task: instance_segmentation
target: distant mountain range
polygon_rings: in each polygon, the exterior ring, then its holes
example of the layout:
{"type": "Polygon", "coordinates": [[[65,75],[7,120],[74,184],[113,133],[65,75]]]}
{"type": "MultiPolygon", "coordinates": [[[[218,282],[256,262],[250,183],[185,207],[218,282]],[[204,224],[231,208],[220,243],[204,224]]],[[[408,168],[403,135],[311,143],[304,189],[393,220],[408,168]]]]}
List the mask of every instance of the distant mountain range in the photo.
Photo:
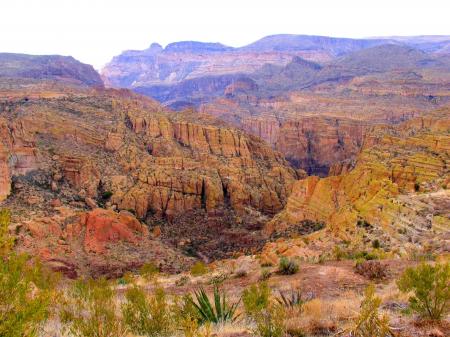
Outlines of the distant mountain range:
{"type": "Polygon", "coordinates": [[[115,57],[102,69],[101,73],[106,85],[112,87],[126,87],[154,98],[175,109],[189,105],[196,105],[223,94],[228,86],[245,79],[254,93],[257,88],[260,96],[278,94],[282,91],[300,89],[328,81],[340,81],[364,74],[422,67],[439,67],[448,64],[450,36],[425,36],[355,39],[300,35],[272,35],[240,48],[229,47],[219,43],[205,43],[189,41],[173,43],[164,48],[157,44],[152,44],[148,49],[141,51],[127,51],[115,57]]]}
{"type": "Polygon", "coordinates": [[[83,64],[70,56],[48,55],[31,55],[8,53],[0,53],[0,78],[18,78],[56,80],[72,82],[76,84],[82,84],[92,86],[103,86],[103,82],[99,75],[91,65],[83,64]]]}

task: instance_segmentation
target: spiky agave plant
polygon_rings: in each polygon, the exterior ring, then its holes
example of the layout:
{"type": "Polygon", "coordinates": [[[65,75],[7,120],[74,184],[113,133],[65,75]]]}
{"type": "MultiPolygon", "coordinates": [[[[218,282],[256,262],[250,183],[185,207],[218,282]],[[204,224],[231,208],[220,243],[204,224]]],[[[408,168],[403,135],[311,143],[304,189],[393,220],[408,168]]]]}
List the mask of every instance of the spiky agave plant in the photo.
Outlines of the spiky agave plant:
{"type": "Polygon", "coordinates": [[[216,323],[233,322],[240,316],[236,314],[236,311],[240,301],[240,299],[231,306],[227,304],[225,291],[220,292],[218,287],[215,285],[213,295],[214,299],[212,304],[203,288],[201,288],[194,293],[196,301],[191,296],[189,300],[193,305],[196,309],[199,317],[199,323],[203,324],[207,322],[216,323]]]}
{"type": "Polygon", "coordinates": [[[295,290],[297,291],[291,290],[288,295],[285,292],[279,291],[279,297],[276,298],[276,300],[279,304],[284,306],[293,308],[294,307],[300,307],[306,302],[302,299],[302,295],[300,290],[295,290]]]}

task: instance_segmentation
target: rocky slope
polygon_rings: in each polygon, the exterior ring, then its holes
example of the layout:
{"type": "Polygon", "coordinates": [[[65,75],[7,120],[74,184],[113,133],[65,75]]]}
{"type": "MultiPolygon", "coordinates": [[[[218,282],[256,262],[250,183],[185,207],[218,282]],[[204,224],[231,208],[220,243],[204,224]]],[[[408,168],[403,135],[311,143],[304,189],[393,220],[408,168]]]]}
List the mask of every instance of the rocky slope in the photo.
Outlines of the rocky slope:
{"type": "Polygon", "coordinates": [[[103,82],[98,74],[91,65],[84,64],[69,56],[49,55],[33,55],[4,53],[0,53],[0,78],[8,78],[44,80],[55,80],[91,86],[103,86],[103,82]]]}
{"type": "MultiPolygon", "coordinates": [[[[182,264],[173,265],[175,252],[157,248],[162,246],[149,239],[146,231],[135,225],[128,229],[130,220],[115,226],[114,213],[100,214],[99,221],[77,220],[90,215],[82,212],[99,207],[130,212],[153,227],[164,222],[189,221],[191,212],[200,210],[201,217],[227,217],[232,214],[230,225],[241,223],[233,217],[251,215],[256,219],[270,217],[283,208],[297,174],[282,157],[259,139],[227,126],[207,116],[189,113],[169,113],[154,102],[126,91],[80,88],[61,86],[52,88],[29,85],[21,97],[15,89],[13,94],[4,89],[0,114],[1,148],[1,198],[4,207],[12,208],[16,228],[23,228],[22,248],[38,252],[46,260],[62,260],[73,269],[83,272],[102,270],[106,273],[129,268],[157,256],[157,251],[167,252],[161,262],[174,271],[182,264]],[[64,239],[72,235],[79,236],[88,232],[101,241],[106,229],[108,238],[119,238],[119,243],[110,242],[106,245],[91,242],[89,238],[79,241],[77,248],[72,247],[73,239],[64,239]],[[98,254],[111,245],[133,250],[134,261],[128,256],[112,259],[120,250],[110,248],[106,254],[98,254]],[[77,229],[75,233],[67,228],[68,224],[77,229]],[[82,251],[78,259],[73,252],[82,251]],[[33,225],[39,228],[35,234],[32,229],[33,225]]],[[[191,225],[200,226],[209,220],[199,220],[191,225]]]]}
{"type": "Polygon", "coordinates": [[[298,181],[294,186],[285,209],[276,216],[266,228],[269,232],[282,230],[291,226],[301,226],[306,221],[325,223],[326,229],[336,237],[356,243],[359,231],[364,231],[363,240],[370,243],[371,239],[377,238],[387,250],[404,245],[407,241],[415,243],[418,248],[439,249],[449,249],[448,243],[450,194],[448,193],[449,183],[450,138],[448,134],[450,127],[450,111],[447,107],[426,116],[412,119],[395,127],[385,126],[373,127],[365,138],[363,149],[358,157],[354,168],[336,167],[333,175],[325,178],[311,177],[298,181]]]}

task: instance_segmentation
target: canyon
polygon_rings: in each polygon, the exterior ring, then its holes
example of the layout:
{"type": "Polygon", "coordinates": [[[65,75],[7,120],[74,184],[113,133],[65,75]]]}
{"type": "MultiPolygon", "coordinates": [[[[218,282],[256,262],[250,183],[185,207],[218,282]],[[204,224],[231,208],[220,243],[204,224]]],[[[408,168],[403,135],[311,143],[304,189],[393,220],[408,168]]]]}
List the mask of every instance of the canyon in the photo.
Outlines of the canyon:
{"type": "Polygon", "coordinates": [[[344,242],[353,242],[361,250],[380,239],[384,249],[400,257],[414,249],[448,251],[449,155],[450,58],[445,51],[447,37],[424,39],[375,39],[359,40],[296,36],[272,36],[241,48],[193,42],[176,43],[163,48],[155,43],[146,51],[128,51],[114,58],[98,75],[92,67],[70,57],[0,54],[0,204],[12,212],[11,230],[16,234],[16,249],[41,258],[46,264],[72,278],[88,275],[118,277],[152,260],[164,272],[180,273],[198,261],[211,262],[260,252],[262,261],[276,264],[281,256],[319,259],[344,242]]]}

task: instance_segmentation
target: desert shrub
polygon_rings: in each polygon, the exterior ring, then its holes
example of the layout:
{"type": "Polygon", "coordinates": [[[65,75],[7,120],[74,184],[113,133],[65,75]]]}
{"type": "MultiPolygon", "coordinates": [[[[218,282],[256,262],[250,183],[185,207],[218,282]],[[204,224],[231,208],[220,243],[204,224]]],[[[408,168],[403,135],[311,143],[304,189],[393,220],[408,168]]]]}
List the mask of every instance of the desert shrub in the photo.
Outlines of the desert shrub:
{"type": "Polygon", "coordinates": [[[200,276],[206,274],[208,271],[208,269],[206,265],[202,262],[198,261],[190,268],[191,275],[196,276],[200,276]]]}
{"type": "Polygon", "coordinates": [[[220,274],[212,276],[209,280],[208,283],[212,285],[218,286],[220,285],[228,279],[229,275],[225,273],[220,273],[220,274]]]}
{"type": "Polygon", "coordinates": [[[142,266],[139,270],[139,274],[144,278],[147,280],[151,280],[159,273],[159,269],[154,263],[150,262],[142,265],[142,266]]]}
{"type": "Polygon", "coordinates": [[[26,255],[18,255],[11,252],[8,256],[0,257],[0,336],[8,337],[31,336],[36,336],[40,327],[42,327],[49,315],[52,302],[55,297],[54,286],[56,282],[56,278],[49,272],[45,270],[40,263],[36,262],[32,263],[26,255]]]}
{"type": "Polygon", "coordinates": [[[56,275],[45,269],[39,261],[33,261],[27,255],[12,253],[13,239],[9,234],[8,229],[10,218],[10,212],[7,210],[0,210],[0,336],[9,337],[36,336],[50,314],[50,308],[52,303],[56,296],[54,289],[57,279],[56,275]]]}
{"type": "Polygon", "coordinates": [[[294,326],[300,331],[313,335],[326,335],[336,331],[336,320],[333,316],[333,309],[330,303],[319,298],[315,298],[305,302],[302,306],[301,314],[298,318],[297,324],[292,324],[294,323],[291,319],[289,326],[291,330],[294,326]]]}
{"type": "Polygon", "coordinates": [[[337,245],[333,247],[333,256],[337,261],[341,261],[342,259],[346,259],[348,256],[348,254],[339,246],[337,245]]]}
{"type": "Polygon", "coordinates": [[[279,266],[279,272],[284,275],[291,275],[295,274],[299,271],[299,267],[298,263],[291,259],[285,258],[287,257],[283,257],[280,259],[279,266]]]}
{"type": "Polygon", "coordinates": [[[372,280],[379,280],[385,278],[387,275],[387,267],[383,264],[378,261],[370,260],[369,261],[363,260],[358,260],[355,266],[355,271],[359,274],[372,280]]]}
{"type": "Polygon", "coordinates": [[[381,303],[381,299],[375,295],[375,287],[371,285],[365,290],[365,297],[361,303],[360,312],[358,316],[355,320],[354,326],[351,330],[351,335],[357,337],[375,337],[373,336],[384,337],[393,336],[389,327],[389,319],[387,315],[380,316],[379,311],[381,303]]]}
{"type": "Polygon", "coordinates": [[[403,292],[407,293],[411,292],[413,294],[409,299],[410,308],[421,315],[437,320],[441,319],[443,315],[449,311],[450,307],[450,263],[430,265],[424,263],[414,268],[409,268],[405,271],[397,282],[398,288],[403,292]]]}
{"type": "Polygon", "coordinates": [[[14,241],[13,237],[9,235],[9,231],[8,228],[10,221],[10,211],[6,209],[1,209],[0,212],[0,256],[4,256],[9,253],[12,247],[13,247],[14,241]]]}
{"type": "Polygon", "coordinates": [[[379,249],[381,246],[380,241],[378,239],[374,239],[372,242],[372,247],[375,249],[379,249]]]}
{"type": "Polygon", "coordinates": [[[285,321],[286,313],[284,307],[278,304],[271,303],[264,309],[258,312],[254,317],[255,322],[256,326],[254,330],[254,334],[260,337],[279,337],[284,336],[285,332],[284,319],[285,321]]]}
{"type": "Polygon", "coordinates": [[[126,272],[123,276],[118,279],[117,281],[119,285],[125,285],[130,284],[134,282],[134,275],[130,272],[126,272]]]}
{"type": "Polygon", "coordinates": [[[185,285],[189,283],[189,277],[185,276],[181,276],[180,278],[175,281],[175,285],[180,287],[185,285]]]}
{"type": "Polygon", "coordinates": [[[246,277],[248,273],[247,272],[245,269],[240,269],[235,272],[235,277],[237,278],[241,278],[246,277]]]}
{"type": "Polygon", "coordinates": [[[64,326],[64,330],[73,336],[78,337],[83,337],[87,336],[94,337],[116,337],[125,336],[127,332],[125,325],[118,315],[118,310],[113,290],[107,280],[103,279],[95,280],[90,279],[88,280],[77,280],[72,287],[66,294],[61,302],[60,319],[64,326]]]}
{"type": "Polygon", "coordinates": [[[379,259],[379,258],[378,254],[374,252],[361,251],[349,255],[348,257],[354,259],[358,260],[359,259],[363,259],[368,261],[371,260],[375,260],[379,259]]]}
{"type": "Polygon", "coordinates": [[[250,317],[254,317],[256,314],[265,309],[269,306],[270,300],[271,290],[266,282],[260,282],[262,283],[252,285],[244,290],[242,296],[242,300],[244,305],[245,313],[250,317]]]}
{"type": "Polygon", "coordinates": [[[279,295],[276,299],[277,302],[281,305],[290,308],[301,308],[304,303],[304,300],[302,299],[302,295],[300,290],[290,290],[292,291],[288,292],[279,291],[279,295]]]}
{"type": "Polygon", "coordinates": [[[204,324],[208,322],[213,323],[218,323],[231,322],[235,321],[239,317],[236,314],[236,310],[239,304],[240,300],[236,302],[231,305],[228,305],[226,298],[227,297],[225,292],[220,292],[217,286],[215,285],[213,295],[213,305],[211,302],[205,292],[202,288],[198,291],[194,293],[195,301],[191,296],[187,299],[191,301],[191,304],[196,308],[199,319],[199,324],[204,324]]]}
{"type": "Polygon", "coordinates": [[[112,197],[113,193],[114,192],[108,191],[106,191],[102,193],[102,199],[104,200],[108,200],[112,197]]]}
{"type": "Polygon", "coordinates": [[[144,290],[137,286],[133,286],[127,290],[125,297],[126,301],[122,306],[122,313],[124,321],[129,330],[136,334],[147,336],[169,336],[173,329],[174,325],[174,321],[172,313],[172,309],[167,300],[165,292],[162,288],[157,288],[152,296],[148,296],[144,290]]]}
{"type": "Polygon", "coordinates": [[[175,324],[184,337],[197,337],[199,332],[200,325],[199,324],[199,320],[200,318],[197,310],[193,303],[192,296],[189,294],[183,295],[185,296],[175,298],[174,309],[174,318],[175,324]]]}
{"type": "Polygon", "coordinates": [[[262,281],[268,280],[271,276],[271,272],[270,269],[266,268],[264,268],[261,270],[261,274],[259,278],[262,281]]]}

